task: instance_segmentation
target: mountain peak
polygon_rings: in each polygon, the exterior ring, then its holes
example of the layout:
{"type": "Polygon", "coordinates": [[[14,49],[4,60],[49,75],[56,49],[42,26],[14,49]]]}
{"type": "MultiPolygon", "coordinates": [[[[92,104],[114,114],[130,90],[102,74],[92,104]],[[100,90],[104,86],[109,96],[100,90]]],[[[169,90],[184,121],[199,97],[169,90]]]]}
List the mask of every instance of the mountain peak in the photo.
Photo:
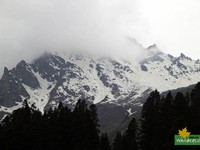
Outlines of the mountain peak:
{"type": "Polygon", "coordinates": [[[186,55],[182,53],[180,53],[180,57],[182,58],[186,58],[186,55]]]}
{"type": "Polygon", "coordinates": [[[156,55],[156,56],[164,53],[158,48],[156,44],[153,44],[151,45],[145,49],[146,51],[145,52],[147,55],[147,57],[151,57],[156,55]]]}
{"type": "Polygon", "coordinates": [[[155,54],[162,52],[161,51],[156,44],[154,44],[150,45],[148,48],[147,46],[147,50],[153,52],[155,54]]]}
{"type": "Polygon", "coordinates": [[[193,60],[191,58],[182,53],[181,53],[179,57],[177,58],[184,60],[193,60]]]}
{"type": "Polygon", "coordinates": [[[27,65],[28,65],[25,60],[21,60],[17,65],[16,67],[18,67],[23,66],[23,67],[27,65]]]}
{"type": "Polygon", "coordinates": [[[153,44],[148,47],[146,48],[149,49],[158,49],[157,45],[155,44],[153,44]]]}
{"type": "Polygon", "coordinates": [[[7,67],[4,67],[4,73],[5,73],[9,72],[7,67]]]}
{"type": "Polygon", "coordinates": [[[9,71],[7,67],[4,67],[4,71],[3,74],[2,79],[6,79],[8,77],[9,73],[9,71]]]}

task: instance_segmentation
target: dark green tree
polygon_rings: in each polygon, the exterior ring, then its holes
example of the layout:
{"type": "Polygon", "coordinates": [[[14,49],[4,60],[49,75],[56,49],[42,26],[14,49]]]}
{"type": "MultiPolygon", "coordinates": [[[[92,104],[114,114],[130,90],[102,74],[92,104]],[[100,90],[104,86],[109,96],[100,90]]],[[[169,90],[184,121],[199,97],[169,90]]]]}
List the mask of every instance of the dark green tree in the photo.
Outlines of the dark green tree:
{"type": "Polygon", "coordinates": [[[160,118],[159,121],[159,126],[158,124],[160,131],[160,136],[159,136],[161,141],[164,141],[161,144],[161,148],[164,149],[168,149],[169,145],[173,144],[173,141],[170,139],[173,139],[174,135],[170,133],[170,129],[174,118],[174,113],[173,104],[174,100],[171,94],[171,92],[168,92],[167,96],[166,97],[162,99],[161,112],[160,118]]]}
{"type": "Polygon", "coordinates": [[[113,150],[123,150],[123,147],[122,142],[123,138],[121,134],[121,132],[117,132],[117,133],[114,139],[113,144],[113,150]]]}
{"type": "Polygon", "coordinates": [[[183,94],[184,93],[178,92],[175,97],[174,105],[174,109],[176,117],[185,118],[187,115],[189,109],[189,105],[188,102],[184,96],[183,94]]]}
{"type": "Polygon", "coordinates": [[[200,119],[199,121],[200,115],[200,82],[198,82],[198,83],[194,89],[192,90],[191,95],[191,100],[190,115],[190,119],[193,121],[190,121],[191,127],[191,132],[194,134],[200,134],[200,119]]]}
{"type": "Polygon", "coordinates": [[[28,149],[35,150],[42,150],[46,149],[53,150],[57,149],[62,150],[68,149],[73,150],[97,150],[99,147],[99,130],[97,112],[96,105],[91,105],[88,109],[86,102],[79,100],[73,112],[61,103],[59,103],[58,107],[53,109],[51,108],[43,114],[39,111],[32,105],[30,108],[26,99],[23,104],[23,107],[16,110],[9,116],[6,117],[2,122],[2,126],[0,126],[0,143],[1,149],[9,150],[16,149],[24,150],[28,149]]]}
{"type": "Polygon", "coordinates": [[[156,90],[152,92],[151,92],[149,97],[145,103],[142,109],[141,125],[140,140],[140,148],[143,150],[156,150],[160,148],[159,131],[160,129],[158,124],[159,124],[160,113],[161,111],[161,106],[160,95],[158,91],[156,90]]]}
{"type": "Polygon", "coordinates": [[[138,150],[137,136],[137,132],[138,128],[137,123],[135,118],[132,118],[132,119],[129,124],[128,127],[128,128],[123,136],[123,149],[126,150],[138,150]]]}
{"type": "Polygon", "coordinates": [[[106,133],[102,133],[100,139],[100,143],[99,150],[111,150],[111,147],[109,142],[108,137],[106,133]]]}

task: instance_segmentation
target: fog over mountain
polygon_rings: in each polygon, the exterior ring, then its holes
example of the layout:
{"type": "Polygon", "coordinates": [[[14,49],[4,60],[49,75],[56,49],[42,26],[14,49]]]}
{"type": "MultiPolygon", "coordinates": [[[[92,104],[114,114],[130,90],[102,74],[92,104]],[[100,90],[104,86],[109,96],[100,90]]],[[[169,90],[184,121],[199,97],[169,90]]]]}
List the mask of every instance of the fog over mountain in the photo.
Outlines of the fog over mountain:
{"type": "Polygon", "coordinates": [[[0,61],[0,72],[2,75],[3,66],[7,66],[11,69],[19,60],[24,59],[31,60],[37,56],[43,51],[50,50],[62,51],[73,50],[107,52],[120,55],[134,56],[138,53],[135,47],[131,46],[130,37],[136,39],[146,47],[155,43],[165,52],[178,56],[181,52],[196,59],[200,57],[198,52],[199,48],[200,30],[198,30],[200,23],[199,18],[200,12],[199,5],[200,1],[196,0],[162,0],[164,1],[154,0],[150,1],[146,0],[113,0],[109,1],[103,0],[56,0],[20,0],[16,1],[10,0],[1,0],[0,3],[0,61]]]}

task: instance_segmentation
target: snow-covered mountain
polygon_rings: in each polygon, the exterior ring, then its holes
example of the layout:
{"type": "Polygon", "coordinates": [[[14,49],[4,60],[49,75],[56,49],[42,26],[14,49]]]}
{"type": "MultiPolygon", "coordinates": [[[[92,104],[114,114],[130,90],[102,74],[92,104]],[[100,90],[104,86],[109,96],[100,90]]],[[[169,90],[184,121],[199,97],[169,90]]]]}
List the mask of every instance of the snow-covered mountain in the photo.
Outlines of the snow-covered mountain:
{"type": "Polygon", "coordinates": [[[98,105],[102,111],[104,111],[103,107],[107,105],[120,107],[124,109],[124,114],[129,115],[135,113],[142,105],[144,98],[153,90],[157,88],[160,92],[186,86],[197,83],[200,78],[200,60],[193,60],[183,54],[177,57],[161,52],[155,44],[146,48],[141,47],[142,56],[140,61],[111,56],[100,56],[92,54],[76,52],[72,53],[45,53],[40,57],[36,59],[32,62],[28,63],[23,60],[16,65],[16,67],[10,70],[4,67],[4,72],[0,82],[0,105],[1,119],[4,114],[10,113],[21,106],[24,99],[29,98],[30,105],[34,103],[41,111],[57,105],[61,101],[68,106],[73,108],[78,99],[86,99],[90,103],[94,103],[98,105]]]}

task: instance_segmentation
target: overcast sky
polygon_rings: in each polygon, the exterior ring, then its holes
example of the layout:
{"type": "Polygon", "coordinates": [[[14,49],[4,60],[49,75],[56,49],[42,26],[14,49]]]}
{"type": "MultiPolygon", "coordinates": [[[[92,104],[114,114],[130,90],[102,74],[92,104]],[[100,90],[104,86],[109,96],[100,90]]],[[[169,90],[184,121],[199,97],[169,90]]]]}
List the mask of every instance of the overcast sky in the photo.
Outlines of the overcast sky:
{"type": "Polygon", "coordinates": [[[46,50],[62,50],[73,49],[97,51],[123,52],[127,52],[132,50],[127,41],[127,37],[132,37],[134,38],[145,47],[150,45],[156,43],[161,50],[172,55],[178,56],[181,52],[195,59],[200,58],[200,0],[0,0],[0,73],[4,66],[8,66],[10,68],[20,60],[23,59],[27,60],[31,59],[40,52],[46,50]]]}

